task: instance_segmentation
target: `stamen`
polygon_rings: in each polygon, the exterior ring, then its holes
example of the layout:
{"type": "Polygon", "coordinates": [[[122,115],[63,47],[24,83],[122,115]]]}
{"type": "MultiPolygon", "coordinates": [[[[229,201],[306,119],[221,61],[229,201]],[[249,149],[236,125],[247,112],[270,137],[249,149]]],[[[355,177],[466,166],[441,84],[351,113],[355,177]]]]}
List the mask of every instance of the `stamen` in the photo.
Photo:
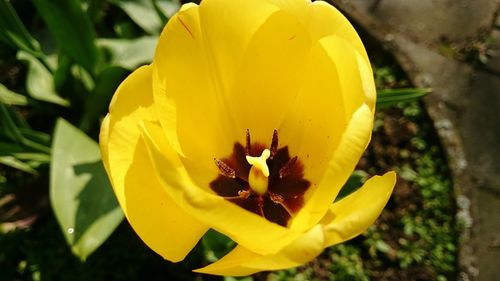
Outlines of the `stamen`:
{"type": "Polygon", "coordinates": [[[272,202],[279,205],[292,217],[293,217],[294,213],[284,204],[284,200],[283,196],[280,195],[275,193],[269,192],[269,197],[272,202]]]}
{"type": "Polygon", "coordinates": [[[272,201],[277,204],[279,204],[283,203],[284,200],[283,196],[280,195],[275,193],[269,192],[269,196],[271,200],[272,201]]]}
{"type": "Polygon", "coordinates": [[[246,131],[246,145],[245,147],[246,151],[246,155],[250,155],[251,147],[251,142],[249,130],[248,128],[246,131]]]}
{"type": "Polygon", "coordinates": [[[226,177],[233,178],[237,177],[236,176],[235,170],[233,169],[224,162],[216,158],[214,158],[214,161],[221,174],[222,175],[226,177]]]}
{"type": "Polygon", "coordinates": [[[280,167],[279,173],[279,177],[282,178],[288,175],[293,167],[297,160],[297,156],[296,156],[292,158],[281,168],[280,167]]]}
{"type": "Polygon", "coordinates": [[[259,196],[257,199],[257,205],[259,213],[259,216],[260,214],[263,218],[265,216],[264,213],[264,209],[263,211],[264,205],[264,201],[262,197],[263,196],[259,196]]]}
{"type": "Polygon", "coordinates": [[[250,191],[246,190],[239,190],[238,193],[239,198],[245,199],[249,198],[250,194],[251,194],[250,191]]]}
{"type": "Polygon", "coordinates": [[[273,158],[277,151],[278,145],[278,133],[276,129],[275,129],[273,133],[272,142],[271,141],[270,152],[271,152],[270,159],[274,159],[273,158]]]}

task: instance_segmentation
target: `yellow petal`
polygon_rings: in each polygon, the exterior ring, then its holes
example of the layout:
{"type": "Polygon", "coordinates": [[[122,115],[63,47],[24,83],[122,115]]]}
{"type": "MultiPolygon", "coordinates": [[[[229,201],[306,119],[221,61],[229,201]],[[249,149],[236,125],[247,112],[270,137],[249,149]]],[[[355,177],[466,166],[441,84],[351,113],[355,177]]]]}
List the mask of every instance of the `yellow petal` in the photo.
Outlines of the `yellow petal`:
{"type": "Polygon", "coordinates": [[[389,172],[381,176],[375,176],[368,180],[360,189],[346,197],[335,203],[331,206],[330,211],[333,215],[333,220],[323,222],[325,226],[326,246],[330,246],[350,239],[362,233],[372,224],[373,224],[382,211],[390,197],[396,181],[396,174],[393,172],[389,172]]]}
{"type": "Polygon", "coordinates": [[[352,43],[342,38],[332,34],[331,36],[323,37],[320,41],[330,58],[336,66],[339,81],[345,109],[345,113],[348,119],[362,104],[367,104],[373,113],[376,97],[376,91],[370,64],[369,61],[363,59],[352,43]]]}
{"type": "Polygon", "coordinates": [[[214,167],[212,160],[216,155],[228,155],[231,151],[234,139],[228,134],[233,131],[227,128],[230,123],[226,113],[223,109],[222,101],[213,80],[214,71],[209,64],[199,23],[199,9],[197,5],[192,4],[183,6],[183,9],[170,19],[160,37],[154,59],[153,80],[154,101],[157,107],[158,117],[171,146],[182,155],[190,159],[196,159],[196,163],[209,169],[214,167]]]}
{"type": "Polygon", "coordinates": [[[321,180],[316,186],[312,188],[311,192],[306,194],[306,202],[303,208],[293,220],[290,227],[295,230],[308,229],[314,225],[321,219],[344,184],[350,176],[370,139],[371,132],[373,124],[373,116],[368,106],[363,105],[355,112],[344,133],[341,138],[339,145],[335,148],[327,168],[321,180]]]}
{"type": "MultiPolygon", "coordinates": [[[[240,69],[250,42],[257,31],[279,7],[263,0],[247,1],[227,1],[213,0],[202,2],[201,6],[192,5],[186,6],[169,21],[161,36],[155,57],[154,84],[155,100],[160,106],[160,120],[173,147],[190,160],[194,160],[200,166],[207,169],[213,169],[212,157],[224,157],[230,154],[235,140],[244,141],[246,127],[242,130],[237,117],[256,116],[257,112],[240,111],[238,106],[244,99],[238,91],[247,89],[234,87],[236,77],[244,77],[240,69]],[[175,122],[162,121],[164,115],[175,116],[175,122]],[[173,111],[171,104],[176,104],[173,111]],[[233,99],[237,94],[241,97],[233,99]]],[[[253,71],[256,69],[245,67],[245,72],[253,71]]],[[[271,128],[267,138],[271,137],[273,128],[271,128]]]]}
{"type": "Polygon", "coordinates": [[[305,179],[317,184],[323,174],[334,150],[338,145],[348,121],[344,112],[344,105],[341,85],[338,77],[337,68],[322,44],[317,43],[311,49],[303,78],[304,83],[299,95],[279,128],[279,139],[280,145],[288,145],[291,157],[297,156],[304,166],[305,179]]]}
{"type": "Polygon", "coordinates": [[[312,40],[319,40],[324,37],[332,35],[342,38],[349,42],[363,58],[367,62],[369,61],[364,47],[362,42],[354,28],[346,18],[336,8],[324,1],[315,1],[310,6],[310,29],[312,40]]]}
{"type": "Polygon", "coordinates": [[[200,25],[202,26],[204,45],[204,50],[212,69],[213,81],[217,86],[219,91],[225,95],[229,94],[235,78],[240,75],[237,70],[242,60],[249,43],[259,28],[268,20],[269,16],[278,11],[278,7],[264,0],[256,0],[252,1],[240,0],[234,0],[230,1],[222,0],[212,0],[208,1],[203,1],[200,6],[200,25]]]}
{"type": "Polygon", "coordinates": [[[236,70],[236,76],[230,90],[227,94],[226,99],[230,105],[226,110],[231,111],[237,126],[236,129],[240,132],[244,132],[249,129],[253,141],[270,145],[273,131],[278,128],[290,107],[294,102],[302,87],[304,71],[308,58],[311,43],[306,29],[297,19],[283,10],[271,14],[254,34],[251,40],[247,45],[240,64],[236,70]]]}
{"type": "Polygon", "coordinates": [[[103,123],[100,136],[100,144],[104,162],[107,171],[117,198],[124,212],[132,227],[147,245],[166,259],[173,261],[178,261],[182,260],[208,228],[184,212],[169,196],[162,188],[156,177],[152,167],[148,159],[144,144],[140,138],[141,134],[138,128],[138,123],[147,120],[155,120],[152,110],[151,66],[144,66],[135,71],[123,82],[114,95],[110,108],[110,112],[103,123]]]}
{"type": "Polygon", "coordinates": [[[154,123],[145,122],[143,128],[143,138],[146,143],[150,159],[161,183],[164,189],[173,199],[177,203],[192,216],[227,236],[239,244],[254,252],[265,255],[275,253],[296,239],[302,233],[293,231],[265,219],[234,204],[207,190],[196,185],[182,166],[177,166],[169,155],[175,153],[169,145],[161,127],[154,123]]]}
{"type": "Polygon", "coordinates": [[[249,275],[260,271],[269,270],[279,270],[298,266],[310,261],[320,254],[324,248],[324,240],[323,229],[321,225],[317,225],[309,231],[302,235],[291,244],[276,254],[265,256],[259,255],[246,249],[242,246],[238,246],[225,256],[218,261],[203,268],[194,270],[196,272],[218,275],[241,276],[249,275]]]}

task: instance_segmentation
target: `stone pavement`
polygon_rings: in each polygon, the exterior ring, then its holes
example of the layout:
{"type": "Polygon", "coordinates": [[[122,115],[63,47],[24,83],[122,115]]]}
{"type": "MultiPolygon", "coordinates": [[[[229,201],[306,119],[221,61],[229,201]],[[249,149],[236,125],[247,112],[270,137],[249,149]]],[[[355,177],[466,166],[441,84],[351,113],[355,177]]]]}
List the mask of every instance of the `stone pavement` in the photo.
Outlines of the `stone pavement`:
{"type": "Polygon", "coordinates": [[[417,86],[433,88],[433,93],[424,99],[425,103],[447,153],[452,173],[457,198],[458,218],[465,226],[460,242],[462,246],[459,259],[461,270],[459,280],[469,280],[488,281],[500,280],[500,98],[500,0],[346,0],[333,2],[375,37],[386,45],[386,49],[393,51],[396,58],[417,86]],[[454,43],[462,46],[473,43],[481,34],[494,42],[492,48],[495,52],[484,67],[474,67],[468,63],[451,58],[442,54],[446,47],[454,43]],[[369,31],[375,27],[384,31],[369,31]]]}

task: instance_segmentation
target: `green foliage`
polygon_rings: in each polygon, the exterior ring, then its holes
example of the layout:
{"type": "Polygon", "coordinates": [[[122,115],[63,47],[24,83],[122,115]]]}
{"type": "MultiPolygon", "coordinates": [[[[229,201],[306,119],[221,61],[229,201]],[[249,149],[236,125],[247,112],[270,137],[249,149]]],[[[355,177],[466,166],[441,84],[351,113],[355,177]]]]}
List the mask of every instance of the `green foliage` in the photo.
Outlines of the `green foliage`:
{"type": "MultiPolygon", "coordinates": [[[[0,0],[0,45],[8,48],[0,54],[0,68],[9,68],[4,62],[13,61],[19,62],[21,71],[12,81],[0,82],[0,164],[31,175],[35,178],[46,178],[47,167],[50,163],[50,200],[66,240],[72,250],[83,261],[104,242],[117,226],[123,217],[118,207],[101,163],[96,140],[101,119],[107,111],[112,95],[120,83],[129,73],[142,64],[151,62],[160,31],[168,19],[179,7],[179,3],[173,0],[139,1],[89,0],[54,0],[16,1],[0,0]],[[63,121],[55,122],[61,117],[69,121],[63,121]]],[[[6,184],[6,178],[2,175],[2,185],[6,184]]]]}
{"type": "Polygon", "coordinates": [[[87,15],[83,10],[79,0],[32,0],[35,7],[47,25],[49,30],[57,41],[62,51],[66,54],[73,60],[84,67],[88,72],[93,73],[98,59],[98,52],[96,44],[96,35],[91,23],[87,15]]]}
{"type": "Polygon", "coordinates": [[[214,230],[210,229],[202,238],[202,244],[204,247],[205,257],[206,261],[211,263],[216,261],[221,258],[231,250],[235,247],[236,243],[227,237],[220,233],[214,230]]]}
{"type": "Polygon", "coordinates": [[[30,53],[36,56],[40,56],[42,55],[39,43],[33,38],[24,25],[11,5],[9,1],[2,0],[0,3],[0,30],[3,30],[0,33],[0,40],[10,45],[15,48],[16,47],[22,50],[30,53]]]}
{"type": "Polygon", "coordinates": [[[53,143],[50,176],[50,196],[53,209],[68,243],[75,254],[83,260],[105,241],[123,219],[123,215],[115,199],[112,189],[101,161],[98,144],[83,133],[62,119],[59,119],[56,125],[53,143]]]}
{"type": "Polygon", "coordinates": [[[6,105],[18,105],[23,106],[28,104],[28,99],[24,96],[14,92],[5,87],[4,85],[0,84],[0,102],[6,105]]]}
{"type": "Polygon", "coordinates": [[[332,262],[330,268],[332,274],[329,280],[331,281],[354,280],[364,281],[368,281],[370,279],[364,270],[362,260],[360,256],[360,249],[349,245],[341,245],[334,246],[331,250],[331,254],[332,262]]]}
{"type": "Polygon", "coordinates": [[[407,102],[416,100],[424,96],[429,93],[430,93],[431,89],[409,88],[398,88],[396,89],[385,89],[377,91],[377,107],[381,108],[393,106],[399,104],[403,102],[407,102]]]}

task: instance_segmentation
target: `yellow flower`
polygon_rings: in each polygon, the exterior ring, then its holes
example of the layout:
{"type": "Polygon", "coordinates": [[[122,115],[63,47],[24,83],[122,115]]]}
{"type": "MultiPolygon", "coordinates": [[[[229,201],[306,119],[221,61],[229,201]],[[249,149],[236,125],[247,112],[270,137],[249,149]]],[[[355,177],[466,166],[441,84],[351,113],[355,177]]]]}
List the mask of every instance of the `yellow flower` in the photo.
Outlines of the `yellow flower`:
{"type": "Polygon", "coordinates": [[[297,266],[314,258],[326,247],[348,240],[361,233],[377,218],[392,192],[395,181],[394,172],[371,178],[360,189],[344,199],[332,204],[339,191],[350,175],[370,140],[376,95],[370,64],[362,43],[351,25],[336,9],[321,1],[312,3],[304,0],[204,0],[201,5],[187,4],[169,21],[160,38],[153,63],[138,69],[129,76],[116,91],[101,130],[100,142],[104,163],[117,197],[131,225],[147,245],[166,259],[174,262],[182,260],[210,227],[228,236],[238,244],[234,250],[217,262],[196,271],[222,275],[245,275],[264,270],[273,270],[297,266]]]}

